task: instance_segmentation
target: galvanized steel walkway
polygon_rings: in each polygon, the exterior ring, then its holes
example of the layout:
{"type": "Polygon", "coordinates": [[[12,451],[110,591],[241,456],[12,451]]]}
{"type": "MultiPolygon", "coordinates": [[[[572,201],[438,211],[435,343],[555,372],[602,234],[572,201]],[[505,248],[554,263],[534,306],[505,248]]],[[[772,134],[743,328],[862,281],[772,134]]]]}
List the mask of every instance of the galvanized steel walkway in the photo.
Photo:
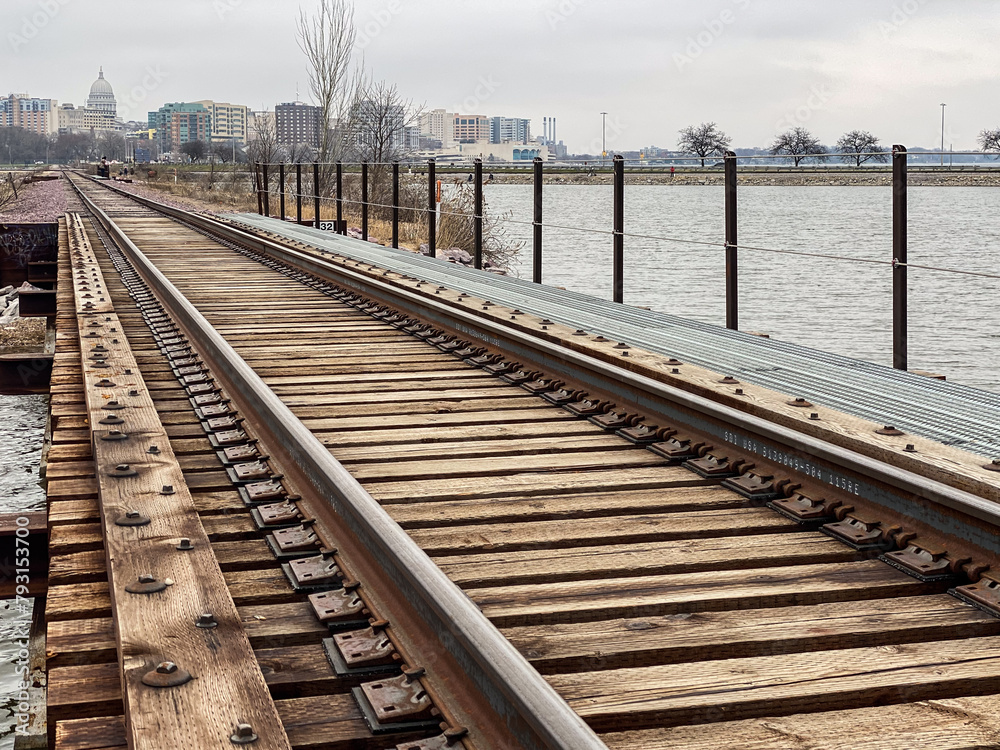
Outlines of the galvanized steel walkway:
{"type": "Polygon", "coordinates": [[[1000,395],[953,383],[941,381],[789,343],[759,337],[668,314],[615,304],[597,297],[479,271],[454,264],[254,214],[236,214],[225,217],[331,251],[436,283],[559,322],[679,359],[704,368],[879,423],[890,424],[909,432],[991,458],[1000,454],[1000,395]]]}

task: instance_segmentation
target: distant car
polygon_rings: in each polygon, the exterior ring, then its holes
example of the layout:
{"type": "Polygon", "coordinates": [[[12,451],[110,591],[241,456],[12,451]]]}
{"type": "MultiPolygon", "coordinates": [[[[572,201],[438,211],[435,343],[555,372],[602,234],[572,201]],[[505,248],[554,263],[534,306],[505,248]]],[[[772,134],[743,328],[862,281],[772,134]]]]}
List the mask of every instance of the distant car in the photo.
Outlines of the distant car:
{"type": "Polygon", "coordinates": [[[38,165],[43,165],[46,163],[43,161],[36,161],[35,164],[38,165]]]}
{"type": "Polygon", "coordinates": [[[722,168],[726,165],[724,161],[721,161],[711,165],[711,168],[722,168]]]}

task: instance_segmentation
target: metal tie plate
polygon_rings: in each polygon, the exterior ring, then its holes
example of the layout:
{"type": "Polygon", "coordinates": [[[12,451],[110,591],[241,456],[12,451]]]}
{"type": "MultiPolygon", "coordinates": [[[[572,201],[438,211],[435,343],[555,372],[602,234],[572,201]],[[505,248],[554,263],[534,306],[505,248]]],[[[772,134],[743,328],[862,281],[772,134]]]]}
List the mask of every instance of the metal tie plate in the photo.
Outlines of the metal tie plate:
{"type": "Polygon", "coordinates": [[[434,707],[426,691],[418,679],[405,673],[401,676],[363,684],[352,691],[372,732],[378,734],[395,731],[416,730],[420,728],[437,728],[438,720],[434,713],[434,707]]]}
{"type": "Polygon", "coordinates": [[[881,560],[894,567],[924,582],[947,580],[955,577],[945,551],[929,551],[911,543],[905,549],[888,552],[880,556],[881,560]]]}
{"type": "Polygon", "coordinates": [[[852,516],[848,516],[840,522],[826,524],[821,527],[821,531],[857,550],[885,549],[890,544],[884,539],[880,521],[868,522],[852,516]]]}
{"type": "Polygon", "coordinates": [[[357,591],[358,585],[348,585],[344,588],[325,592],[310,594],[309,600],[319,621],[331,627],[349,627],[357,623],[366,621],[366,617],[369,613],[362,599],[357,591]]]}
{"type": "Polygon", "coordinates": [[[254,506],[275,501],[288,497],[288,492],[280,481],[275,481],[270,480],[266,481],[248,484],[238,487],[238,491],[246,504],[250,506],[254,506]]]}
{"type": "Polygon", "coordinates": [[[835,520],[833,513],[833,505],[828,506],[822,499],[818,501],[800,494],[797,494],[790,498],[780,498],[767,503],[768,507],[789,518],[802,524],[808,524],[817,525],[831,522],[835,520]]]}
{"type": "Polygon", "coordinates": [[[705,478],[727,478],[737,475],[733,468],[733,464],[728,457],[709,454],[703,457],[686,461],[682,465],[705,478]]]}
{"type": "Polygon", "coordinates": [[[661,440],[658,426],[641,424],[618,430],[615,434],[629,441],[638,445],[649,445],[657,442],[661,440]]]}
{"type": "Polygon", "coordinates": [[[328,659],[339,676],[355,676],[364,674],[368,675],[389,672],[399,671],[399,657],[392,642],[382,629],[368,628],[359,630],[347,631],[335,634],[332,638],[324,639],[323,645],[328,659]]]}
{"type": "Polygon", "coordinates": [[[773,476],[762,476],[749,472],[740,476],[727,479],[722,482],[722,486],[734,491],[748,499],[760,502],[770,500],[778,496],[774,486],[773,476]]]}
{"type": "Polygon", "coordinates": [[[251,510],[251,516],[259,529],[267,529],[298,525],[304,520],[297,505],[291,501],[282,502],[259,506],[251,510]]]}
{"type": "Polygon", "coordinates": [[[966,602],[992,615],[1000,617],[1000,581],[984,576],[978,582],[953,588],[949,593],[966,602]]]}
{"type": "Polygon", "coordinates": [[[216,448],[220,448],[245,443],[247,439],[246,433],[242,430],[238,429],[221,431],[209,435],[209,440],[213,443],[216,448]]]}

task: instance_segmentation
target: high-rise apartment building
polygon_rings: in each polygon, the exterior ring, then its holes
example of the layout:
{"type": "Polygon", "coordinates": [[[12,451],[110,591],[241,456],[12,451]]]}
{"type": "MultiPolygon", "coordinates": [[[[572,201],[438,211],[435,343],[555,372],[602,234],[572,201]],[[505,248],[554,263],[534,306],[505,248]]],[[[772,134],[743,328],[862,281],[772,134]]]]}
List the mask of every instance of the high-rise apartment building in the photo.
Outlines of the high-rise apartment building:
{"type": "Polygon", "coordinates": [[[448,112],[444,109],[435,109],[422,114],[419,119],[419,135],[440,142],[442,148],[451,148],[455,143],[455,122],[456,114],[448,112]]]}
{"type": "Polygon", "coordinates": [[[530,120],[526,119],[497,116],[490,119],[490,142],[495,144],[504,143],[528,144],[531,138],[530,120]]]}
{"type": "Polygon", "coordinates": [[[490,142],[491,124],[491,119],[483,115],[473,115],[455,114],[454,119],[454,138],[457,143],[470,144],[490,142]]]}
{"type": "Polygon", "coordinates": [[[200,104],[207,110],[210,120],[210,131],[208,138],[214,143],[232,143],[245,144],[247,137],[248,118],[249,110],[246,106],[217,102],[210,100],[198,100],[195,104],[200,104]]]}
{"type": "Polygon", "coordinates": [[[316,149],[320,147],[322,112],[320,107],[308,105],[300,102],[278,104],[275,108],[274,116],[277,142],[282,145],[291,146],[304,144],[316,149]]]}
{"type": "Polygon", "coordinates": [[[41,135],[49,135],[58,131],[57,100],[33,98],[25,94],[11,94],[4,98],[0,98],[0,127],[19,127],[41,135]]]}
{"type": "Polygon", "coordinates": [[[198,140],[209,141],[212,134],[211,116],[207,108],[201,103],[169,103],[157,110],[148,114],[148,128],[156,130],[156,143],[162,154],[175,150],[188,141],[198,140]]]}

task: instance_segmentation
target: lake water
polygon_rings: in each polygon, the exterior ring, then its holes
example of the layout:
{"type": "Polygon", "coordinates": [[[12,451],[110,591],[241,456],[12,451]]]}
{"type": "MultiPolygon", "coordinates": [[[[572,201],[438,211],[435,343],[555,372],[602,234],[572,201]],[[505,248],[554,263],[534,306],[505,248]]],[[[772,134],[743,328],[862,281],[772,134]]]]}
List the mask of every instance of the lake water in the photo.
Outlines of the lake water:
{"type": "MultiPolygon", "coordinates": [[[[39,484],[39,470],[48,402],[48,396],[0,396],[0,513],[15,513],[28,510],[37,510],[45,508],[45,492],[39,484]]],[[[12,600],[0,603],[0,708],[0,750],[14,748],[13,715],[17,700],[16,693],[20,678],[16,673],[20,644],[11,637],[20,630],[15,621],[23,617],[12,600]]]]}
{"type": "MultiPolygon", "coordinates": [[[[740,254],[740,329],[768,333],[771,337],[890,366],[892,357],[892,267],[743,250],[740,254]]],[[[625,201],[625,232],[716,243],[716,247],[625,237],[625,303],[724,326],[725,322],[724,195],[720,186],[627,185],[625,201]]],[[[739,193],[739,242],[743,245],[891,261],[891,189],[874,187],[742,187],[739,193]]],[[[1000,393],[1000,332],[993,326],[1000,280],[909,269],[909,368],[939,372],[960,383],[1000,393]]],[[[909,263],[1000,274],[1000,190],[991,188],[911,188],[909,196],[909,263]]],[[[612,237],[553,228],[545,230],[543,282],[611,299],[612,237]]],[[[606,231],[612,228],[612,188],[608,186],[545,186],[543,223],[606,231]]],[[[485,194],[491,213],[510,211],[515,221],[531,222],[533,199],[530,185],[489,185],[485,194]]],[[[509,237],[527,242],[514,269],[523,278],[531,278],[531,226],[506,223],[509,237]]]]}

